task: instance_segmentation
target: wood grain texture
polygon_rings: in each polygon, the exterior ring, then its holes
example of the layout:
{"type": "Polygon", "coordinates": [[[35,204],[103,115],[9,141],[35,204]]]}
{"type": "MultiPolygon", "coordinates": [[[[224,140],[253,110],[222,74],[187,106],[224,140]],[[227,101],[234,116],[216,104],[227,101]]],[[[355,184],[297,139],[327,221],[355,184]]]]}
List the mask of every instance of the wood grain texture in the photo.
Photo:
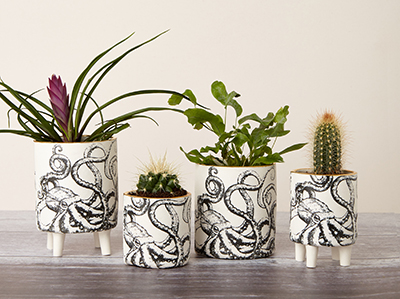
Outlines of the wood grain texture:
{"type": "Polygon", "coordinates": [[[122,258],[122,232],[120,224],[111,234],[112,244],[112,255],[107,257],[101,256],[100,250],[93,247],[92,234],[67,235],[63,258],[53,258],[51,251],[46,249],[46,234],[36,230],[34,213],[30,211],[0,211],[0,298],[246,298],[400,298],[400,260],[399,256],[400,242],[399,234],[400,214],[359,214],[359,237],[353,248],[351,267],[340,267],[338,263],[331,260],[329,248],[320,248],[316,269],[307,269],[304,263],[294,261],[294,244],[288,239],[289,221],[289,213],[277,213],[277,238],[275,254],[271,258],[243,261],[228,261],[200,257],[193,253],[187,266],[175,269],[157,270],[144,269],[125,265],[122,258]]]}

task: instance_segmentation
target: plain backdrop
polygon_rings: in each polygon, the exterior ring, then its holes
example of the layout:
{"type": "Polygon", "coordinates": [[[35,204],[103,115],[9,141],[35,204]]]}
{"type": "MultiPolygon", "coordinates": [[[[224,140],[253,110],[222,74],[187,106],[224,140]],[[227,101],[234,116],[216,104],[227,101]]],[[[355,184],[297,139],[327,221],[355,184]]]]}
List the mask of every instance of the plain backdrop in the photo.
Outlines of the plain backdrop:
{"type": "MultiPolygon", "coordinates": [[[[100,103],[128,91],[149,88],[161,88],[183,91],[187,88],[192,89],[200,102],[220,113],[221,109],[211,96],[210,85],[215,80],[224,81],[229,91],[234,90],[241,94],[240,102],[246,115],[255,112],[262,116],[285,105],[291,106],[286,128],[292,132],[277,142],[274,150],[279,151],[291,144],[307,141],[307,129],[313,117],[325,109],[330,109],[340,114],[347,125],[349,138],[346,168],[359,172],[358,212],[400,212],[398,186],[400,140],[399,136],[400,60],[400,0],[277,1],[199,0],[138,1],[74,0],[65,1],[47,0],[0,0],[0,78],[13,87],[28,93],[46,87],[48,78],[54,73],[61,76],[70,92],[77,77],[94,56],[135,31],[132,38],[105,58],[104,63],[131,47],[169,28],[168,33],[130,55],[108,75],[93,97],[100,103]]],[[[147,161],[150,151],[154,157],[162,155],[167,151],[168,160],[180,165],[181,179],[185,188],[192,192],[194,184],[194,165],[187,161],[179,147],[188,150],[215,143],[212,133],[193,130],[182,115],[166,112],[150,114],[157,119],[159,126],[148,120],[132,120],[131,128],[118,135],[120,195],[134,187],[139,161],[147,161]]],[[[33,143],[29,138],[1,134],[0,160],[1,210],[33,210],[35,205],[33,154],[33,143]]],[[[309,166],[308,149],[285,155],[285,163],[277,165],[278,177],[278,211],[289,211],[289,170],[309,166]]],[[[141,107],[166,105],[168,95],[134,97],[106,112],[107,119],[141,107]]],[[[7,128],[7,106],[0,101],[0,128],[7,128]]],[[[11,127],[18,128],[15,115],[11,113],[11,127]]],[[[48,100],[47,92],[43,91],[37,95],[44,101],[48,100]]]]}

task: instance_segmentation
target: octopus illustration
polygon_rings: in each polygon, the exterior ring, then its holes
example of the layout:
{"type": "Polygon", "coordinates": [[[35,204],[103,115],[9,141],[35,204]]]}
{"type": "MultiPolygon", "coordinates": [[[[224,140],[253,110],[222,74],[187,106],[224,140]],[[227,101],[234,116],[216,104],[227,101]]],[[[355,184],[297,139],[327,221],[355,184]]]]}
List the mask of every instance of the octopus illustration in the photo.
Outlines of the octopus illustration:
{"type": "Polygon", "coordinates": [[[66,155],[62,154],[63,148],[58,144],[53,147],[51,156],[49,160],[49,165],[52,171],[40,177],[39,189],[37,195],[38,199],[36,209],[38,225],[39,229],[46,231],[66,233],[83,232],[91,232],[110,229],[116,226],[117,222],[117,174],[116,170],[117,164],[116,155],[111,155],[111,145],[108,151],[96,144],[90,146],[85,150],[82,158],[77,160],[72,166],[70,160],[66,155]],[[63,186],[63,180],[70,178],[79,186],[92,192],[88,198],[83,198],[75,191],[70,188],[63,186]],[[93,174],[93,182],[87,181],[81,178],[80,171],[83,166],[86,166],[89,171],[93,174]],[[103,179],[107,179],[111,181],[113,187],[105,192],[103,189],[103,179]],[[104,165],[104,177],[96,166],[97,164],[104,165]],[[92,154],[96,150],[102,153],[100,156],[92,154]]]}
{"type": "Polygon", "coordinates": [[[212,257],[224,259],[248,259],[266,257],[272,254],[274,249],[275,231],[275,226],[276,192],[274,180],[275,176],[274,170],[272,167],[262,179],[254,170],[248,170],[239,174],[237,178],[237,183],[230,186],[226,189],[222,180],[217,176],[218,170],[214,167],[210,167],[208,171],[208,176],[205,183],[206,193],[197,196],[196,226],[196,234],[200,232],[206,235],[205,241],[201,242],[196,241],[196,252],[212,257]],[[232,196],[234,192],[239,192],[240,196],[244,203],[245,209],[241,209],[232,202],[232,196]],[[229,211],[228,215],[223,216],[217,208],[217,204],[221,204],[229,211]],[[255,209],[260,209],[264,210],[263,215],[260,219],[256,219],[255,213],[255,209]],[[230,217],[235,217],[241,219],[239,225],[233,225],[230,217]],[[250,184],[246,182],[249,178],[255,178],[256,184],[250,184]],[[254,201],[249,192],[255,193],[258,201],[254,201]]]}
{"type": "Polygon", "coordinates": [[[310,181],[297,183],[295,187],[295,193],[291,201],[291,221],[298,217],[304,224],[300,230],[296,231],[291,231],[290,239],[295,242],[307,245],[320,246],[344,246],[354,244],[356,237],[356,218],[357,216],[354,210],[354,204],[355,198],[353,182],[356,180],[355,176],[339,176],[335,177],[329,176],[318,176],[310,175],[310,181]],[[344,209],[345,213],[339,218],[326,203],[317,198],[317,193],[330,192],[334,202],[344,209]],[[339,185],[343,182],[346,182],[349,192],[349,200],[347,201],[340,196],[338,192],[339,185]]]}
{"type": "Polygon", "coordinates": [[[190,197],[186,196],[178,199],[157,199],[151,205],[149,199],[145,198],[131,197],[131,204],[126,204],[124,210],[124,241],[128,248],[124,255],[126,264],[131,264],[146,268],[170,268],[185,265],[189,259],[190,249],[190,197]],[[165,207],[170,221],[161,222],[156,216],[156,210],[161,207],[165,207]],[[146,229],[142,223],[142,216],[149,219],[152,227],[146,229]],[[180,216],[173,206],[183,206],[182,219],[184,223],[180,222],[180,216]],[[187,225],[187,232],[180,235],[179,232],[180,225],[187,225]],[[149,233],[150,228],[157,231],[154,235],[149,233]]]}

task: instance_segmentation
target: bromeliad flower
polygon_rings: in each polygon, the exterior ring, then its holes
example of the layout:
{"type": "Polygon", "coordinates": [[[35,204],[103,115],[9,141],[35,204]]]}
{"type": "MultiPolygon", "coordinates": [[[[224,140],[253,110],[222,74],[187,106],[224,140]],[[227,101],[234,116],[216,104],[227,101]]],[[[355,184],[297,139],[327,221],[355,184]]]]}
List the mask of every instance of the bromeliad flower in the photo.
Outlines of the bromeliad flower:
{"type": "Polygon", "coordinates": [[[61,78],[53,74],[51,78],[49,78],[49,87],[47,87],[47,91],[48,91],[50,98],[51,105],[53,109],[54,116],[56,120],[63,129],[63,136],[65,141],[70,141],[68,137],[69,137],[68,130],[68,123],[70,115],[69,99],[69,95],[67,93],[66,84],[63,84],[61,78]]]}

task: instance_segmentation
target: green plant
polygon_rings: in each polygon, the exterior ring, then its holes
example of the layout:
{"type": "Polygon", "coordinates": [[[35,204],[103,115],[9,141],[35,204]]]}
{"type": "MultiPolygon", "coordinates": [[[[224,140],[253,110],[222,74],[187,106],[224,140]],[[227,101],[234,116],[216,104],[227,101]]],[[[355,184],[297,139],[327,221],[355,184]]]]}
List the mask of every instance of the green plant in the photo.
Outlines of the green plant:
{"type": "Polygon", "coordinates": [[[117,133],[129,127],[126,121],[136,118],[147,118],[156,121],[143,113],[147,112],[167,110],[179,112],[183,111],[166,107],[147,107],[133,111],[126,112],[119,116],[109,120],[104,120],[102,113],[104,109],[124,99],[138,95],[151,94],[163,94],[182,95],[176,92],[168,90],[141,90],[128,92],[112,99],[101,105],[97,104],[93,97],[95,90],[110,71],[131,52],[154,40],[168,31],[166,31],[130,49],[119,56],[100,67],[96,70],[92,70],[99,60],[116,47],[130,38],[133,34],[122,40],[105,51],[96,56],[82,72],[77,79],[73,87],[70,100],[66,90],[66,85],[62,82],[60,77],[53,75],[49,81],[48,91],[52,108],[34,96],[37,92],[30,94],[14,89],[0,79],[0,86],[5,89],[0,91],[0,97],[17,115],[17,120],[22,129],[18,130],[10,129],[1,129],[0,133],[10,133],[29,137],[39,141],[72,142],[107,140],[117,133]],[[85,131],[95,116],[100,116],[100,125],[89,135],[85,131]],[[94,103],[94,110],[84,118],[85,111],[89,103],[94,103]],[[89,75],[90,70],[95,73],[89,75]],[[12,95],[11,100],[7,95],[12,95]]]}
{"type": "Polygon", "coordinates": [[[173,190],[181,189],[177,175],[164,172],[158,173],[149,172],[149,173],[140,175],[139,180],[137,184],[137,192],[146,192],[155,193],[161,191],[165,191],[173,194],[173,190]]]}
{"type": "Polygon", "coordinates": [[[177,172],[176,167],[169,163],[167,163],[166,154],[163,157],[156,160],[150,155],[150,162],[147,164],[143,164],[143,167],[139,170],[143,173],[141,173],[138,180],[136,194],[142,196],[155,197],[174,196],[183,195],[187,193],[181,186],[179,181],[177,172]]]}
{"type": "Polygon", "coordinates": [[[342,167],[343,143],[343,127],[340,118],[333,113],[327,111],[317,117],[312,133],[313,153],[313,161],[314,173],[319,174],[341,174],[343,171],[342,167]]]}
{"type": "MultiPolygon", "coordinates": [[[[243,111],[242,106],[236,100],[240,95],[234,91],[228,93],[224,84],[219,81],[214,81],[211,86],[211,92],[214,97],[219,103],[223,105],[224,111],[223,118],[220,114],[215,114],[201,107],[197,107],[197,100],[191,90],[186,90],[182,95],[186,95],[195,106],[184,111],[189,123],[197,130],[204,128],[214,133],[218,138],[216,143],[212,146],[207,146],[203,147],[199,150],[196,149],[186,152],[181,148],[190,162],[207,165],[250,166],[267,165],[277,162],[283,162],[282,155],[289,152],[300,149],[306,144],[301,143],[290,146],[279,152],[273,152],[273,148],[278,138],[287,135],[290,131],[284,129],[284,125],[287,120],[287,116],[289,113],[289,107],[285,106],[279,109],[275,114],[270,111],[263,119],[255,113],[239,118],[243,111]],[[227,121],[228,109],[229,107],[233,109],[235,113],[233,125],[231,130],[228,129],[227,121]],[[258,126],[252,128],[250,122],[255,122],[258,126]],[[267,145],[272,141],[274,142],[271,146],[267,145]]],[[[170,105],[179,105],[184,97],[175,94],[170,97],[169,102],[170,105]]]]}

